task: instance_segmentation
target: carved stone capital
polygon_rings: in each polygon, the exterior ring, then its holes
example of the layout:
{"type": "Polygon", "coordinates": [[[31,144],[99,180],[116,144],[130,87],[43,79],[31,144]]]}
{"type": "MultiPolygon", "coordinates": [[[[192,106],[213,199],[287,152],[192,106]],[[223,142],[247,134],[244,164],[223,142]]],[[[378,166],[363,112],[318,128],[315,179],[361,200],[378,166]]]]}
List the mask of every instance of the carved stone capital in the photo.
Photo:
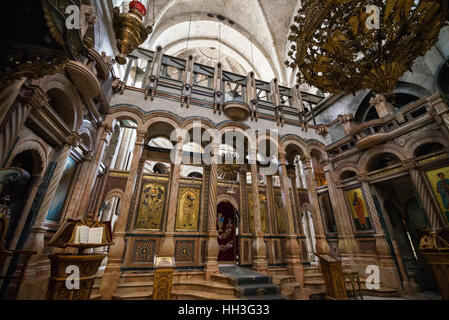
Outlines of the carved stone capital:
{"type": "Polygon", "coordinates": [[[66,138],[65,143],[68,145],[70,145],[76,148],[81,142],[81,139],[78,133],[72,133],[71,135],[66,138]]]}
{"type": "Polygon", "coordinates": [[[402,166],[403,166],[405,170],[409,170],[416,169],[418,165],[414,159],[407,159],[402,162],[402,166]]]}
{"type": "Polygon", "coordinates": [[[42,107],[47,104],[48,104],[49,100],[49,98],[39,86],[31,84],[24,84],[21,91],[19,93],[18,97],[18,101],[22,102],[34,108],[38,109],[42,107]]]}
{"type": "Polygon", "coordinates": [[[345,114],[343,115],[338,115],[338,118],[343,124],[354,120],[354,115],[352,114],[345,114]]]}
{"type": "Polygon", "coordinates": [[[368,173],[361,173],[357,175],[356,178],[359,182],[368,182],[370,180],[368,175],[366,174],[368,173]]]}
{"type": "Polygon", "coordinates": [[[87,151],[83,153],[83,155],[85,159],[85,160],[92,161],[94,157],[94,153],[91,151],[87,151]]]}

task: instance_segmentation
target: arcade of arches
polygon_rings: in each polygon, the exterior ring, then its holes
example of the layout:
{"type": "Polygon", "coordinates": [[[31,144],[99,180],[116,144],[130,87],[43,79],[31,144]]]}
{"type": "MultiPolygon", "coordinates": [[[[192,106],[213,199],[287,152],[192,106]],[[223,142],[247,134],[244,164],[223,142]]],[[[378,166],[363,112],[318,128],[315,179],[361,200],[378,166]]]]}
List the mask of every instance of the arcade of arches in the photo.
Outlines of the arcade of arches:
{"type": "MultiPolygon", "coordinates": [[[[91,294],[91,299],[134,299],[151,297],[154,256],[174,256],[176,264],[172,294],[178,298],[211,299],[236,298],[230,283],[214,290],[221,279],[220,266],[231,264],[271,275],[285,297],[295,298],[296,288],[324,288],[316,254],[327,254],[341,259],[344,270],[356,272],[365,280],[367,266],[376,265],[380,270],[380,288],[374,295],[410,296],[420,292],[438,292],[432,273],[420,255],[419,242],[425,229],[441,230],[449,227],[449,116],[447,84],[448,30],[444,28],[438,43],[440,55],[435,50],[417,60],[413,68],[397,83],[395,104],[383,109],[372,102],[373,92],[365,91],[347,95],[324,95],[304,85],[296,86],[290,72],[282,64],[285,46],[278,35],[289,30],[273,23],[277,15],[291,15],[271,7],[270,1],[260,1],[252,19],[254,27],[224,8],[211,8],[208,1],[185,1],[184,12],[177,15],[173,11],[178,1],[162,6],[157,0],[155,29],[149,40],[129,57],[125,66],[114,64],[113,58],[117,53],[108,11],[118,1],[91,1],[97,20],[84,19],[83,36],[92,36],[93,45],[76,61],[71,59],[64,67],[50,74],[11,79],[0,91],[0,173],[15,167],[23,170],[24,178],[19,181],[1,181],[0,202],[9,208],[8,223],[2,245],[11,250],[34,250],[18,287],[17,280],[1,280],[1,298],[45,299],[50,273],[49,253],[61,252],[47,244],[66,219],[83,219],[91,212],[98,221],[111,222],[114,244],[107,248],[95,248],[95,252],[107,254],[100,267],[91,294]],[[212,36],[213,30],[201,32],[201,25],[224,25],[222,43],[212,36]],[[182,33],[192,16],[195,29],[189,49],[183,47],[187,40],[182,33]],[[267,160],[261,149],[276,145],[276,154],[267,160]],[[251,46],[259,67],[251,73],[251,46]],[[256,39],[249,36],[256,26],[264,26],[256,39]],[[227,165],[217,160],[227,158],[243,160],[227,165]],[[213,131],[216,136],[198,140],[213,131]],[[223,58],[215,52],[221,44],[223,58]],[[205,162],[204,155],[211,155],[212,162],[205,162]],[[215,19],[222,9],[224,20],[215,19]],[[276,135],[268,134],[266,129],[276,130],[276,135]],[[249,45],[237,41],[245,38],[249,45]]],[[[14,256],[2,259],[1,274],[19,274],[21,261],[14,256]]],[[[286,1],[292,13],[298,1],[286,1]]]]}

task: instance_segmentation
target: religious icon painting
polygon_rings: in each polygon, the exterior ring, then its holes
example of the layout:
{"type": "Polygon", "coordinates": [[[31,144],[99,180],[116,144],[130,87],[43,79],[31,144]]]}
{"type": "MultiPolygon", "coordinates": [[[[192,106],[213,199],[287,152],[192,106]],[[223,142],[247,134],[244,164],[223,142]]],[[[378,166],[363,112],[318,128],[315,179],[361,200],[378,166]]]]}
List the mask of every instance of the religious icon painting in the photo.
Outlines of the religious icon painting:
{"type": "Polygon", "coordinates": [[[176,220],[176,231],[197,231],[199,224],[198,219],[199,221],[200,199],[201,189],[192,187],[180,187],[178,197],[178,204],[176,220]]]}
{"type": "Polygon", "coordinates": [[[449,166],[443,167],[435,170],[427,171],[426,175],[432,189],[433,194],[437,201],[439,207],[447,223],[449,223],[449,166]]]}
{"type": "Polygon", "coordinates": [[[371,221],[363,192],[361,188],[356,188],[351,190],[346,191],[347,200],[352,216],[356,230],[359,232],[373,231],[373,227],[371,221]]]}
{"type": "Polygon", "coordinates": [[[144,182],[142,188],[136,222],[136,229],[155,230],[161,230],[162,224],[162,219],[165,208],[166,192],[167,185],[163,183],[148,182],[144,182]]]}

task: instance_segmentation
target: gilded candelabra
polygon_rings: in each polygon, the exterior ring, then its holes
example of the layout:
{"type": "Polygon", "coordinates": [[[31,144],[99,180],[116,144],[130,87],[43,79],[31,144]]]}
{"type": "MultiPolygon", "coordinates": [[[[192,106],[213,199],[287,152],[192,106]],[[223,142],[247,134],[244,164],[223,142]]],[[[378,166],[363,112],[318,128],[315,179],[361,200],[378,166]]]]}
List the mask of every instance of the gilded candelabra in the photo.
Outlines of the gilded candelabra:
{"type": "Polygon", "coordinates": [[[126,56],[130,54],[140,45],[144,42],[152,31],[152,26],[145,26],[143,22],[143,18],[146,14],[146,8],[140,1],[131,1],[129,5],[129,11],[126,13],[120,13],[120,9],[116,6],[113,10],[113,24],[114,30],[117,40],[117,46],[120,52],[115,58],[118,64],[124,65],[126,62],[126,56]]]}
{"type": "Polygon", "coordinates": [[[447,22],[449,15],[449,4],[447,0],[368,0],[364,1],[346,0],[302,0],[302,6],[294,20],[289,37],[291,47],[286,65],[294,69],[298,68],[298,79],[329,93],[354,93],[359,90],[370,89],[382,93],[391,93],[400,77],[409,69],[417,58],[423,55],[437,42],[440,30],[447,22]],[[373,27],[372,21],[380,22],[373,27]]]}

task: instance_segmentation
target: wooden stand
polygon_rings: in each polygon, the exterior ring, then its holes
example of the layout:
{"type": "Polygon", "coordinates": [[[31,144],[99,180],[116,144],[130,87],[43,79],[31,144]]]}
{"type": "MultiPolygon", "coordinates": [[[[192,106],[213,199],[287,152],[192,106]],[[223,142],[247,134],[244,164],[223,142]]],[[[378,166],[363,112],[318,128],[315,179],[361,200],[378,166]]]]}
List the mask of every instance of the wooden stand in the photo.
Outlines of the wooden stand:
{"type": "Polygon", "coordinates": [[[431,266],[433,275],[439,289],[443,301],[444,300],[449,300],[449,237],[447,231],[437,234],[428,229],[425,235],[421,238],[420,245],[420,254],[429,265],[431,266]]]}
{"type": "Polygon", "coordinates": [[[437,252],[429,252],[429,250],[422,250],[421,255],[430,266],[431,266],[433,274],[443,300],[449,300],[449,249],[443,250],[441,249],[437,252]]]}
{"type": "Polygon", "coordinates": [[[48,300],[88,300],[90,295],[91,290],[95,280],[95,277],[102,262],[106,255],[81,255],[59,254],[49,255],[51,263],[51,275],[48,288],[47,297],[48,300]],[[67,279],[70,274],[66,274],[67,266],[77,266],[80,272],[79,277],[79,289],[68,289],[66,283],[67,279]]]}
{"type": "Polygon", "coordinates": [[[326,300],[348,300],[345,283],[344,277],[342,271],[341,261],[327,255],[316,254],[319,258],[321,270],[325,282],[326,292],[326,300]]]}
{"type": "Polygon", "coordinates": [[[171,294],[173,282],[173,277],[174,271],[175,261],[173,257],[154,257],[154,265],[156,269],[154,277],[153,286],[153,300],[171,300],[171,294]]]}
{"type": "Polygon", "coordinates": [[[96,275],[103,260],[108,255],[102,254],[83,254],[84,250],[108,246],[112,244],[112,236],[110,226],[105,223],[94,221],[92,213],[90,213],[85,220],[75,221],[70,219],[58,230],[50,241],[49,246],[64,248],[70,247],[78,249],[78,254],[67,254],[65,253],[48,255],[51,262],[51,275],[48,287],[47,296],[47,300],[88,300],[96,275]],[[103,227],[101,243],[80,243],[77,230],[78,227],[87,228],[85,227],[94,228],[103,227]],[[79,287],[71,288],[72,283],[79,280],[79,287]]]}

